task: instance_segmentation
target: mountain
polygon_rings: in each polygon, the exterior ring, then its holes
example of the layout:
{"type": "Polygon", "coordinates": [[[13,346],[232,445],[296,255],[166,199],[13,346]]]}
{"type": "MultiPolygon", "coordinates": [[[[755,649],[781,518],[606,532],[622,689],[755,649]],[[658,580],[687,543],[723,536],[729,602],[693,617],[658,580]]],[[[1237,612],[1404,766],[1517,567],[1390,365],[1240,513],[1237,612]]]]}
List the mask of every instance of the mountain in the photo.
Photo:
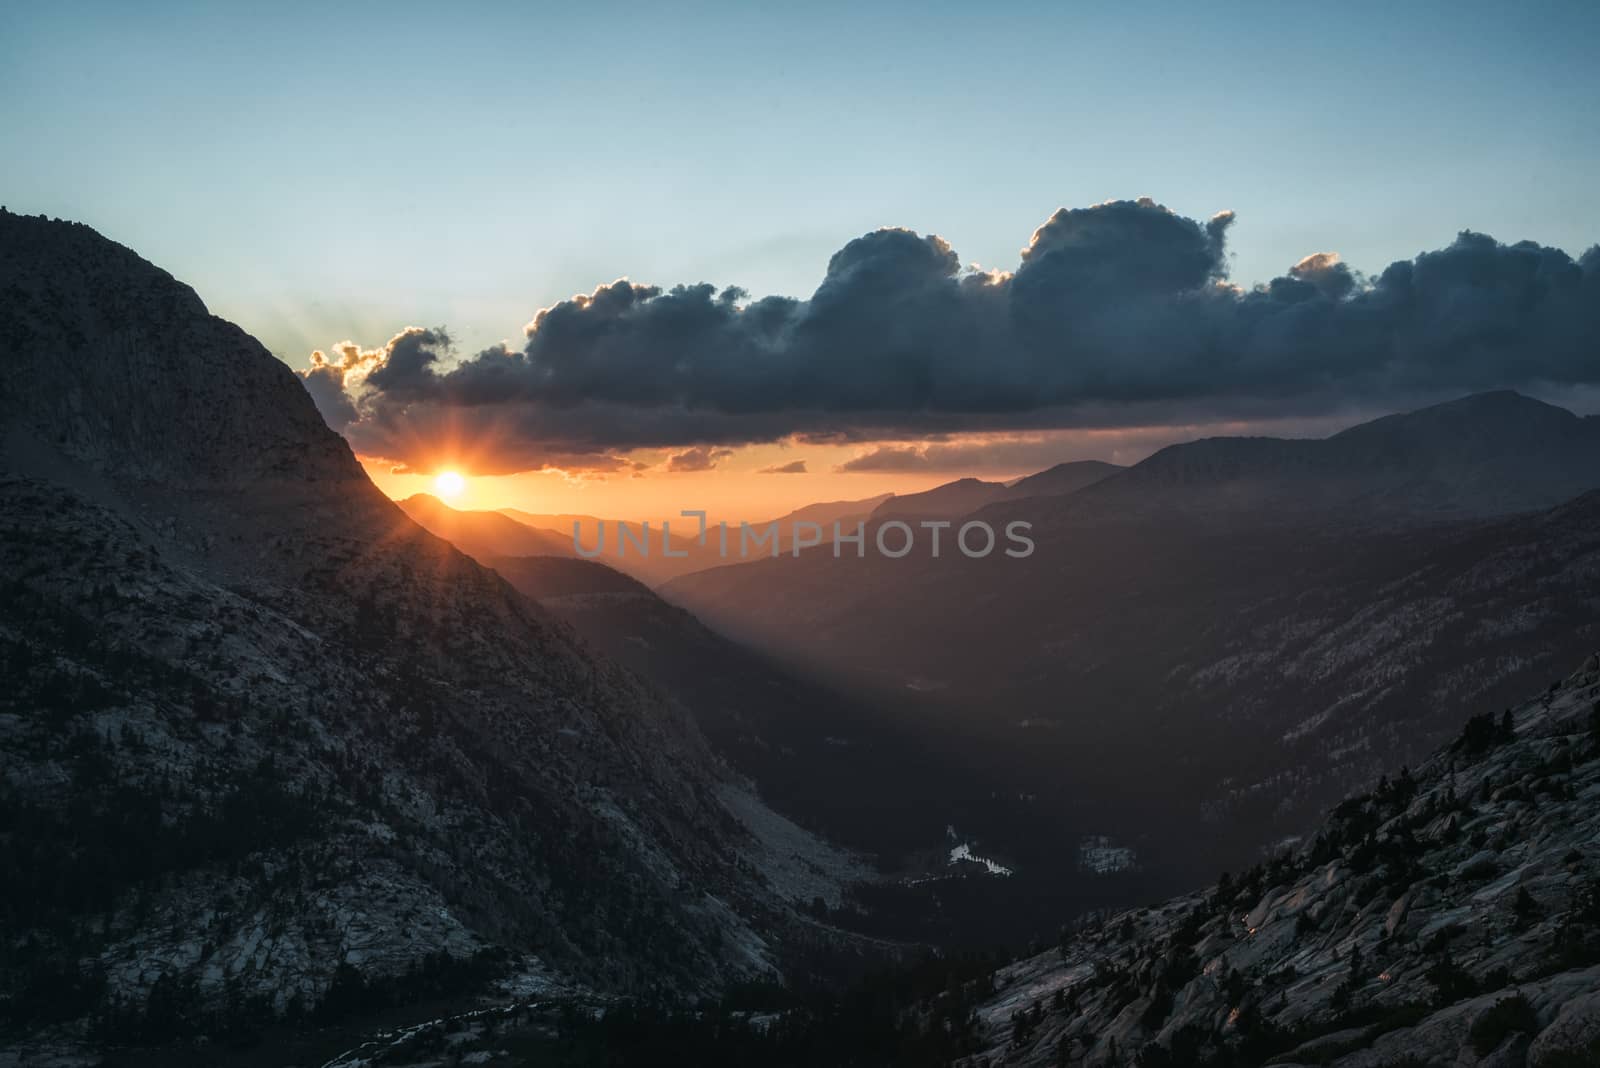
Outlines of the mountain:
{"type": "MultiPolygon", "coordinates": [[[[539,974],[602,991],[689,994],[877,952],[798,913],[793,901],[839,901],[842,881],[864,874],[857,863],[769,810],[715,756],[683,711],[574,639],[568,629],[494,573],[419,527],[369,482],[344,441],[326,427],[297,378],[240,329],[209,314],[191,289],[85,226],[0,213],[0,575],[0,735],[0,938],[0,1022],[10,1039],[81,1048],[243,1035],[467,992],[498,976],[539,974]]],[[[20,1062],[41,1064],[54,1055],[33,1047],[20,1062]]]]}
{"type": "Polygon", "coordinates": [[[491,556],[482,561],[506,579],[511,585],[549,610],[558,606],[598,603],[600,598],[657,600],[647,586],[632,577],[596,561],[555,556],[500,557],[491,556]]]}
{"type": "Polygon", "coordinates": [[[986,505],[1006,498],[1008,487],[1002,483],[985,481],[969,477],[956,480],[919,493],[895,495],[884,502],[871,512],[870,519],[875,522],[897,519],[928,517],[952,517],[964,515],[986,505]]]}
{"type": "Polygon", "coordinates": [[[420,526],[482,562],[491,557],[512,556],[576,556],[570,532],[564,536],[556,531],[533,528],[495,511],[454,509],[430,494],[419,493],[398,502],[399,507],[420,526]]]}
{"type": "MultiPolygon", "coordinates": [[[[499,514],[509,518],[522,525],[544,532],[550,532],[564,538],[570,550],[564,555],[572,555],[571,548],[574,526],[577,525],[586,545],[593,545],[594,533],[602,520],[593,516],[577,514],[537,514],[510,507],[497,510],[499,514]]],[[[615,521],[606,520],[608,528],[615,521]]]]}
{"type": "Polygon", "coordinates": [[[1064,935],[1059,946],[1002,969],[976,993],[977,1049],[965,1065],[1329,1065],[1339,1068],[1413,1064],[1550,1068],[1600,1064],[1600,807],[1600,657],[1590,657],[1581,670],[1514,711],[1472,717],[1455,742],[1420,765],[1340,803],[1309,842],[1210,887],[1157,905],[1111,914],[1064,935]]]}
{"type": "Polygon", "coordinates": [[[831,536],[831,525],[836,522],[843,528],[852,527],[854,523],[869,515],[877,508],[895,496],[894,494],[883,494],[867,498],[815,503],[804,506],[778,518],[777,522],[785,530],[791,530],[795,522],[815,523],[824,528],[825,536],[831,536]]]}
{"type": "Polygon", "coordinates": [[[1074,461],[1060,464],[1013,482],[996,496],[996,500],[1014,500],[1040,496],[1062,496],[1076,492],[1124,470],[1122,466],[1101,461],[1074,461]]]}
{"type": "Polygon", "coordinates": [[[1457,727],[1463,709],[1510,700],[1546,676],[1553,666],[1600,644],[1600,492],[1554,502],[1535,493],[1539,480],[1518,474],[1544,455],[1552,472],[1570,471],[1536,492],[1557,496],[1583,483],[1582,473],[1546,455],[1559,445],[1581,451],[1593,424],[1547,406],[1495,395],[1484,406],[1554,428],[1554,438],[1528,433],[1525,419],[1486,418],[1479,471],[1500,471],[1499,482],[1473,481],[1442,459],[1451,435],[1429,429],[1478,408],[1463,402],[1349,432],[1338,443],[1203,443],[1175,448],[1069,495],[995,503],[968,517],[991,523],[1032,522],[1031,557],[974,559],[948,552],[934,559],[924,539],[908,557],[805,552],[800,557],[701,572],[662,587],[661,594],[719,630],[836,685],[916,699],[930,729],[1033,799],[1029,823],[1015,816],[987,830],[1007,837],[1017,869],[1038,871],[1060,862],[1038,843],[1050,813],[1058,836],[1069,830],[1138,843],[1146,870],[1167,863],[1174,887],[1201,875],[1221,855],[1241,862],[1262,844],[1302,830],[1319,807],[1352,785],[1420,755],[1457,727]],[[1304,493],[1340,507],[1259,507],[1260,494],[1224,500],[1240,482],[1239,467],[1177,462],[1229,451],[1260,457],[1328,446],[1347,458],[1330,467],[1343,473],[1304,493]],[[1475,485],[1486,500],[1541,501],[1544,510],[1489,516],[1469,502],[1475,485]],[[1370,440],[1437,440],[1430,447],[1352,446],[1370,440]],[[1400,453],[1411,467],[1371,459],[1400,453]]]}
{"type": "Polygon", "coordinates": [[[1340,520],[1390,523],[1493,516],[1553,506],[1598,486],[1600,466],[1600,417],[1584,417],[1508,390],[1477,395],[1361,424],[1325,439],[1214,438],[1168,447],[1073,500],[1080,519],[1122,517],[1136,511],[1183,511],[1193,517],[1224,515],[1230,523],[1239,512],[1339,514],[1340,520]]]}
{"type": "Polygon", "coordinates": [[[1093,485],[1124,469],[1118,465],[1097,461],[1077,461],[1062,463],[1007,484],[965,477],[919,493],[889,496],[865,517],[872,522],[961,517],[995,503],[1042,496],[1064,496],[1093,485]]]}

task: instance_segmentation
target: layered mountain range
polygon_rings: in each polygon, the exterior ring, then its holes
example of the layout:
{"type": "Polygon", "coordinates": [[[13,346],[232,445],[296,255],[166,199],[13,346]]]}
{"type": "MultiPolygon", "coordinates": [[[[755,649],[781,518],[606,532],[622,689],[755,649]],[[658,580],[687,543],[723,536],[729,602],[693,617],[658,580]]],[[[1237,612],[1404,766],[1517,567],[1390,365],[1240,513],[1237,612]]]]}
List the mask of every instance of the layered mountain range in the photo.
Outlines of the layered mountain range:
{"type": "Polygon", "coordinates": [[[995,502],[945,521],[1031,524],[1032,556],[969,559],[948,547],[936,558],[926,537],[902,560],[821,549],[683,576],[660,591],[719,630],[857,690],[918,695],[928,718],[1007,776],[1007,786],[1056,811],[1092,812],[1108,831],[1146,839],[1148,860],[1165,855],[1193,877],[1219,847],[1241,858],[1264,841],[1296,833],[1346,790],[1423,753],[1458,728],[1465,710],[1504,704],[1600,642],[1600,443],[1600,422],[1512,393],[1493,393],[1367,423],[1325,440],[1216,439],[1175,446],[1073,492],[995,502]]]}
{"type": "Polygon", "coordinates": [[[1120,466],[1101,461],[1074,461],[1058,464],[1050,468],[1007,483],[985,481],[974,478],[963,478],[923,492],[892,496],[872,511],[869,518],[879,522],[892,519],[909,520],[926,518],[943,519],[968,514],[991,504],[1036,497],[1065,496],[1097,483],[1122,470],[1120,466]]]}

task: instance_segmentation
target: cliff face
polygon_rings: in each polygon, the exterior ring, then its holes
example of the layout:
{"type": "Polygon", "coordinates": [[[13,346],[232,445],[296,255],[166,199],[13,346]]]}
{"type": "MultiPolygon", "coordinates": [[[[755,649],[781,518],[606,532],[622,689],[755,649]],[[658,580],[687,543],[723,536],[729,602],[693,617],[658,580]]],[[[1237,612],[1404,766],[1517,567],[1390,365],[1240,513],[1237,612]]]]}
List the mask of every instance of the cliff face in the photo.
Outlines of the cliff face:
{"type": "Polygon", "coordinates": [[[293,374],[237,326],[212,316],[192,289],[83,225],[6,214],[0,217],[0,290],[4,308],[0,336],[5,347],[6,375],[0,387],[0,411],[10,423],[27,426],[65,455],[118,479],[165,484],[189,491],[212,488],[233,491],[274,477],[298,483],[367,482],[347,445],[324,424],[293,374]]]}
{"type": "MultiPolygon", "coordinates": [[[[697,991],[780,968],[802,929],[764,837],[784,822],[741,793],[688,720],[619,669],[575,647],[567,632],[498,577],[416,526],[374,488],[290,371],[236,327],[210,316],[190,289],[83,226],[0,214],[0,575],[0,855],[6,882],[0,934],[17,951],[0,970],[1,1023],[14,1033],[60,1024],[82,1040],[156,1040],[319,1011],[326,1015],[461,985],[532,960],[597,989],[697,991]]],[[[816,856],[849,865],[809,838],[816,856]]]]}
{"type": "Polygon", "coordinates": [[[1592,656],[1579,672],[1517,709],[1471,720],[1458,741],[1423,764],[1339,805],[1312,843],[1201,893],[1112,916],[1063,938],[1061,946],[1005,969],[996,976],[997,994],[980,1008],[989,1064],[1320,1065],[1356,1068],[1403,1065],[1579,1066],[1600,1061],[1600,659],[1592,656]]]}

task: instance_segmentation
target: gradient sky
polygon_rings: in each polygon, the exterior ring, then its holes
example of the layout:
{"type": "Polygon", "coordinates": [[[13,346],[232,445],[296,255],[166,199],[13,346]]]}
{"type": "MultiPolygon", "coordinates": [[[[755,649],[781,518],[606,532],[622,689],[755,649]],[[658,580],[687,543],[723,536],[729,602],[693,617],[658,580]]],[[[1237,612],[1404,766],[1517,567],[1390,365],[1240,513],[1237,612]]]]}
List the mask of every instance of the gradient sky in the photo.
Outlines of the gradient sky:
{"type": "Polygon", "coordinates": [[[1234,209],[1232,278],[1245,284],[1274,276],[1311,251],[1335,250],[1364,271],[1446,244],[1463,227],[1580,251],[1596,239],[1600,4],[1297,4],[1233,5],[1018,4],[998,12],[966,4],[777,5],[260,5],[7,4],[0,13],[0,200],[13,210],[81,219],[195,285],[214,312],[237,321],[293,366],[341,338],[375,346],[407,324],[447,324],[464,352],[510,337],[540,308],[620,276],[664,284],[704,280],[766,294],[809,295],[834,249],[884,224],[943,234],[966,261],[1011,268],[1029,235],[1055,208],[1149,194],[1187,217],[1234,209]]]}

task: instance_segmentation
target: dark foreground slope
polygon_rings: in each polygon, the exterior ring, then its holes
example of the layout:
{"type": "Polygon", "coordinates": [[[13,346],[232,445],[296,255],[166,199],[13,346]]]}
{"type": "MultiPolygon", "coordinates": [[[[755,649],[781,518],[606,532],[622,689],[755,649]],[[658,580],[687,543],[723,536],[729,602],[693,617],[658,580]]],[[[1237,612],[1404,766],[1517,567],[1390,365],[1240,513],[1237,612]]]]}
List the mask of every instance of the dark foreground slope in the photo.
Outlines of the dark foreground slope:
{"type": "Polygon", "coordinates": [[[46,1033],[80,1044],[148,1042],[339,1014],[475,983],[489,972],[531,963],[597,989],[694,993],[740,978],[802,970],[800,956],[837,940],[788,904],[836,896],[849,861],[770,813],[728,776],[684,714],[590,652],[498,576],[416,526],[366,480],[344,441],[327,429],[294,376],[241,330],[210,315],[188,287],[84,227],[0,213],[0,575],[0,941],[0,1024],[10,1036],[46,1033]]]}
{"type": "Polygon", "coordinates": [[[1063,938],[1061,946],[1001,970],[994,994],[978,1008],[982,1050],[972,1065],[1284,1065],[1580,1068],[1600,1064],[1600,659],[1591,657],[1579,672],[1514,711],[1474,718],[1456,742],[1421,765],[1337,806],[1312,843],[1194,895],[1115,915],[1063,938]]]}
{"type": "Polygon", "coordinates": [[[435,1066],[444,1058],[501,1068],[527,1064],[857,1066],[1094,1066],[1098,1068],[1312,1068],[1590,1068],[1600,1061],[1600,728],[1600,657],[1591,657],[1577,673],[1512,711],[1475,717],[1448,748],[1336,807],[1307,846],[1162,904],[1102,915],[1063,934],[1058,945],[998,969],[982,956],[949,958],[833,996],[799,999],[759,990],[714,1009],[672,1013],[632,1005],[562,1016],[540,1002],[509,1013],[457,1017],[397,1030],[331,1064],[345,1068],[380,1061],[395,1068],[435,1066]]]}

